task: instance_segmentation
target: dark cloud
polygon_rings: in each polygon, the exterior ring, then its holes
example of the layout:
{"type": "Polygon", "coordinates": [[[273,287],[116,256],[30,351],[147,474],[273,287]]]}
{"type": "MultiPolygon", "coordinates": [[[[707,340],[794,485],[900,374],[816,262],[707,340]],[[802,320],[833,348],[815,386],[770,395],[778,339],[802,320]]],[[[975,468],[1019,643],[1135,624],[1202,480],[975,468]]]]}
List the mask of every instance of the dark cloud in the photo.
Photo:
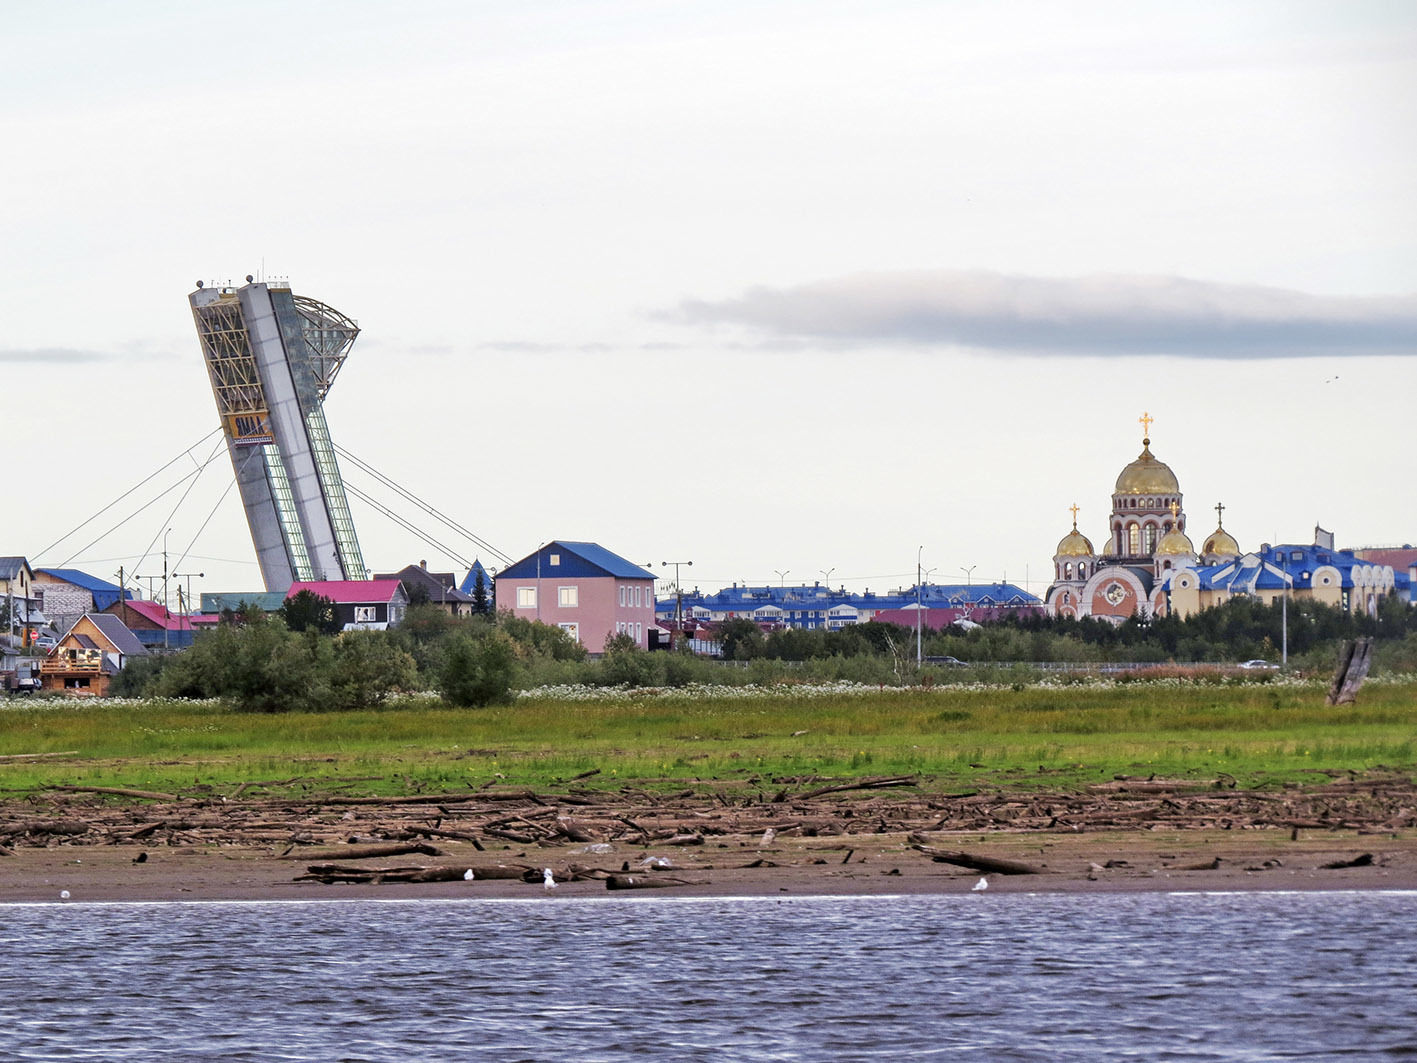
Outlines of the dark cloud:
{"type": "Polygon", "coordinates": [[[755,287],[737,298],[719,301],[687,300],[666,317],[687,323],[743,325],[778,339],[810,339],[841,347],[883,342],[970,347],[1025,354],[1168,355],[1197,358],[1242,359],[1317,356],[1417,354],[1417,296],[1369,298],[1322,296],[1284,289],[1205,282],[1176,277],[1105,275],[1073,279],[1047,278],[966,271],[921,271],[860,274],[785,288],[755,287]]]}
{"type": "Polygon", "coordinates": [[[13,348],[0,350],[0,363],[9,364],[33,363],[46,364],[67,364],[90,363],[110,360],[114,356],[108,353],[64,348],[13,348]]]}

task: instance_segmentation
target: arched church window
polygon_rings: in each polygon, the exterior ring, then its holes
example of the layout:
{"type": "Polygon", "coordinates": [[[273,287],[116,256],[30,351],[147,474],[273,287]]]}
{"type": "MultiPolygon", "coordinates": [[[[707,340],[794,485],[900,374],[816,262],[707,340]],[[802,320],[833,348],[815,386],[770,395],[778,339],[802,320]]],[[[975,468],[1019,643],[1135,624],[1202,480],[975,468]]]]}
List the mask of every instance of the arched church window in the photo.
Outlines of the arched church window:
{"type": "Polygon", "coordinates": [[[1068,580],[1072,580],[1072,565],[1070,562],[1064,564],[1064,579],[1068,580]]]}
{"type": "Polygon", "coordinates": [[[1087,568],[1086,563],[1080,562],[1078,564],[1078,578],[1084,580],[1087,578],[1087,568]]]}
{"type": "Polygon", "coordinates": [[[1128,556],[1137,556],[1140,551],[1140,533],[1138,525],[1134,523],[1129,525],[1127,530],[1128,540],[1128,556]]]}
{"type": "Polygon", "coordinates": [[[1149,555],[1154,552],[1157,544],[1157,526],[1152,523],[1147,523],[1143,530],[1143,548],[1145,553],[1149,555]]]}

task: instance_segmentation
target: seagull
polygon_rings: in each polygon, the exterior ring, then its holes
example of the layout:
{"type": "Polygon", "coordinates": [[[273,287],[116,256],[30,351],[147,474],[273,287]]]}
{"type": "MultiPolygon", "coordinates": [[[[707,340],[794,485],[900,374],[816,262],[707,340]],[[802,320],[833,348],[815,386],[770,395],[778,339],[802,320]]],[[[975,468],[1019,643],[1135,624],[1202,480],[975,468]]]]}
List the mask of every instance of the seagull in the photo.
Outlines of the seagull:
{"type": "Polygon", "coordinates": [[[761,846],[765,847],[772,844],[776,836],[776,830],[770,827],[765,830],[760,843],[761,846]]]}
{"type": "Polygon", "coordinates": [[[467,869],[463,877],[465,881],[472,881],[475,879],[475,875],[473,869],[467,869]]]}
{"type": "Polygon", "coordinates": [[[984,891],[988,889],[988,882],[987,877],[981,877],[976,884],[972,887],[972,891],[984,891]]]}
{"type": "Polygon", "coordinates": [[[543,872],[543,876],[544,888],[548,890],[556,888],[556,883],[552,869],[546,868],[543,872]]]}
{"type": "Polygon", "coordinates": [[[67,890],[62,890],[59,897],[63,900],[68,900],[70,897],[70,892],[67,890]]]}

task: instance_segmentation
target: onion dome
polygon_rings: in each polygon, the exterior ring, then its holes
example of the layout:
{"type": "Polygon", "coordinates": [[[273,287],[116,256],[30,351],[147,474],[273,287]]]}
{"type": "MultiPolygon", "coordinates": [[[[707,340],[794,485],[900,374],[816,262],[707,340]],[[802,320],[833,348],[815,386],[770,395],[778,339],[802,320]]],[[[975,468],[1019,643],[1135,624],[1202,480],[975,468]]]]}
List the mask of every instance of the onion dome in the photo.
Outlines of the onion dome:
{"type": "Polygon", "coordinates": [[[1230,556],[1237,556],[1241,553],[1237,541],[1219,525],[1217,529],[1205,540],[1202,552],[1205,555],[1230,556]]]}
{"type": "Polygon", "coordinates": [[[1071,532],[1059,541],[1054,557],[1090,557],[1095,556],[1094,548],[1090,541],[1077,530],[1077,517],[1078,507],[1075,503],[1071,508],[1073,520],[1071,532]]]}
{"type": "Polygon", "coordinates": [[[1174,528],[1161,538],[1156,548],[1155,555],[1161,556],[1194,555],[1194,549],[1191,540],[1178,528],[1174,528]]]}
{"type": "Polygon", "coordinates": [[[1055,556],[1067,557],[1094,556],[1095,552],[1091,543],[1074,525],[1073,530],[1061,540],[1059,541],[1055,556]]]}
{"type": "Polygon", "coordinates": [[[1143,439],[1143,450],[1137,459],[1125,467],[1116,480],[1115,494],[1131,495],[1174,494],[1179,492],[1179,484],[1172,470],[1164,463],[1156,459],[1149,450],[1149,439],[1143,439]]]}

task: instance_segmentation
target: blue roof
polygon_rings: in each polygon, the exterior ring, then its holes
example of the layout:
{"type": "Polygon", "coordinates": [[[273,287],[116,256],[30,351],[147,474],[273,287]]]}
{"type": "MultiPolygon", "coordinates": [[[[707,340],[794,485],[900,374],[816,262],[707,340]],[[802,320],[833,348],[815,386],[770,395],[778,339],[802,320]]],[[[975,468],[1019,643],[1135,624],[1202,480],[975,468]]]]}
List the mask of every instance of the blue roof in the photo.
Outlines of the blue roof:
{"type": "MultiPolygon", "coordinates": [[[[64,568],[42,568],[34,570],[65,582],[89,592],[93,598],[94,606],[97,611],[103,611],[120,600],[120,588],[116,584],[90,575],[78,569],[64,568]]],[[[133,601],[134,595],[132,591],[122,590],[122,598],[133,601]]]]}
{"type": "Polygon", "coordinates": [[[558,540],[548,543],[539,550],[502,570],[498,579],[513,578],[552,578],[558,576],[570,578],[611,576],[618,579],[653,580],[657,578],[653,573],[594,543],[558,540]]]}
{"type": "Polygon", "coordinates": [[[458,589],[463,593],[471,595],[475,592],[477,573],[482,573],[484,589],[490,593],[492,586],[492,578],[480,561],[480,559],[475,559],[467,575],[458,589]]]}
{"type": "MultiPolygon", "coordinates": [[[[91,593],[96,609],[101,611],[119,600],[120,588],[116,584],[90,575],[78,569],[64,568],[42,568],[36,570],[54,578],[62,580],[91,593]]],[[[134,600],[133,591],[123,590],[122,595],[125,599],[134,600]]]]}
{"type": "MultiPolygon", "coordinates": [[[[789,587],[737,585],[707,595],[697,590],[683,594],[684,608],[701,607],[716,612],[750,612],[768,606],[790,611],[825,610],[844,605],[859,609],[886,610],[912,607],[919,603],[928,608],[943,608],[986,605],[1014,606],[1043,604],[1037,597],[1013,584],[993,583],[988,584],[944,585],[924,584],[917,590],[913,587],[885,593],[852,593],[819,585],[806,585],[789,587]]],[[[666,597],[657,602],[657,612],[673,614],[678,606],[677,597],[666,597]]]]}

